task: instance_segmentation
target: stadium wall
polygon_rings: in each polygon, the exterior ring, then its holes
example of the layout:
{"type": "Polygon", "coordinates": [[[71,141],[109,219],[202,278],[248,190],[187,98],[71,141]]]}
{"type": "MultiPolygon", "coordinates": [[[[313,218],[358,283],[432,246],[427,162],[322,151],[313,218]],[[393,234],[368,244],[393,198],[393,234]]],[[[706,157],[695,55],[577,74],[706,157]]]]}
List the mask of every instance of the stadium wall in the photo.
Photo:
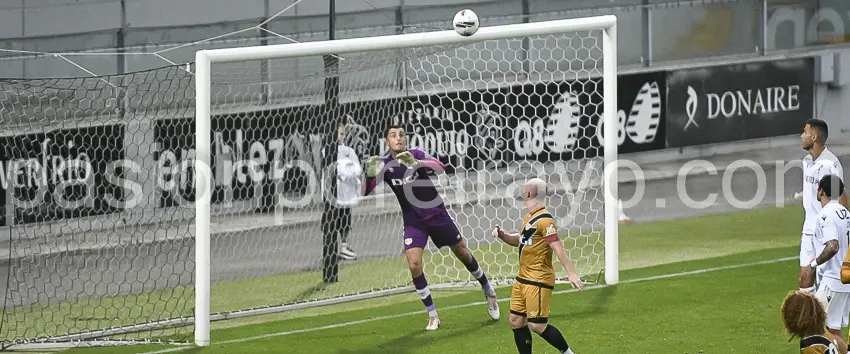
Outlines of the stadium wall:
{"type": "Polygon", "coordinates": [[[825,53],[818,57],[820,65],[816,66],[819,82],[816,92],[816,116],[825,120],[830,124],[830,140],[840,140],[847,141],[850,137],[850,116],[846,113],[850,111],[850,89],[848,85],[850,81],[850,50],[844,50],[825,53]]]}

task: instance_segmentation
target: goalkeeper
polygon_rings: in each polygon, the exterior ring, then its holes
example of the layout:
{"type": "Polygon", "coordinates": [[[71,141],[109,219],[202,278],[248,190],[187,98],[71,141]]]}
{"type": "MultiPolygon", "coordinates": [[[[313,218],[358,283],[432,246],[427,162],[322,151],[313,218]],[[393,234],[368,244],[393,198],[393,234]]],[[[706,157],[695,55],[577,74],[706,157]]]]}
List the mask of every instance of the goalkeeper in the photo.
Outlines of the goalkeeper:
{"type": "Polygon", "coordinates": [[[439,326],[440,322],[423,269],[423,251],[429,239],[439,248],[449,246],[454,254],[479,283],[487,301],[489,316],[496,321],[500,314],[495,291],[475,258],[467,247],[459,230],[446,208],[429,175],[445,170],[443,164],[419,149],[406,150],[405,130],[400,126],[390,124],[385,131],[385,136],[390,153],[381,157],[373,156],[367,160],[367,174],[363,192],[364,196],[372,192],[380,178],[389,185],[399,202],[403,216],[403,246],[415,288],[429,314],[429,320],[426,330],[436,330],[439,326]]]}

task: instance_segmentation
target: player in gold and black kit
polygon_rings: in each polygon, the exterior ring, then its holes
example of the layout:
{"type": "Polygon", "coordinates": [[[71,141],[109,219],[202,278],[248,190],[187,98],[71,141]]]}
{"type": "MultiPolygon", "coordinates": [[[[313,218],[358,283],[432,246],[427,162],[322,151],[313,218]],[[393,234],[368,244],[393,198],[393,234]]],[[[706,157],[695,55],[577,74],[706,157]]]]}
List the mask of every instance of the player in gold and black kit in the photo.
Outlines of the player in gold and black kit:
{"type": "Polygon", "coordinates": [[[781,306],[781,313],[784,326],[787,332],[794,338],[800,338],[800,354],[847,354],[847,347],[840,338],[833,335],[826,327],[826,312],[821,302],[812,294],[806,291],[790,291],[781,306]]]}
{"type": "Polygon", "coordinates": [[[532,339],[529,327],[562,353],[574,354],[558,329],[548,323],[550,298],[553,292],[556,278],[552,260],[553,253],[558,255],[559,260],[567,271],[570,282],[579,289],[583,289],[583,284],[566,254],[558,236],[557,226],[553,217],[545,208],[546,184],[543,180],[534,177],[525,184],[523,194],[528,212],[523,219],[522,232],[515,234],[505,233],[497,224],[492,234],[508,244],[519,247],[520,269],[513,285],[510,306],[510,323],[513,329],[516,345],[520,354],[532,354],[532,339]]]}

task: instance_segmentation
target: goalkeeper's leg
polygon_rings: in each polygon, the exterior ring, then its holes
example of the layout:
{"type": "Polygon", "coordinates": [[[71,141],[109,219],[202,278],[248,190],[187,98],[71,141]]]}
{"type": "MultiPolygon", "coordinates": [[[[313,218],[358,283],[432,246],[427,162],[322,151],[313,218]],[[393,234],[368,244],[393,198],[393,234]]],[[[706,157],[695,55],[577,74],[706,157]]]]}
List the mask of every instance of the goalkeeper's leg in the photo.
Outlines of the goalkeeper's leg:
{"type": "MultiPolygon", "coordinates": [[[[501,317],[495,290],[484,272],[481,268],[477,260],[466,246],[458,231],[455,237],[455,241],[450,247],[455,256],[462,262],[470,273],[480,284],[483,292],[488,303],[488,312],[492,319],[497,320],[501,317]]],[[[435,244],[439,247],[442,245],[435,241],[435,244]]]]}
{"type": "Polygon", "coordinates": [[[405,233],[404,238],[404,244],[405,254],[415,289],[429,314],[429,321],[426,330],[434,330],[438,329],[440,322],[438,314],[432,298],[428,283],[423,271],[422,253],[424,248],[427,244],[427,234],[416,228],[405,225],[404,229],[405,233]]]}

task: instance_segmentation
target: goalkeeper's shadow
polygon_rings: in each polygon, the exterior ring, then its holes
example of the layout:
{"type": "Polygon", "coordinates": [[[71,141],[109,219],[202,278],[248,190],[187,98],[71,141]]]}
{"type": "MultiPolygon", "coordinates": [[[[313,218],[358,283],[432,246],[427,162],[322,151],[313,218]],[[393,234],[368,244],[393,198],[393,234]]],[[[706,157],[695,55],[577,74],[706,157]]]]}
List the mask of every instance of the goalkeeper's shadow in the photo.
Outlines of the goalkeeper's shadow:
{"type": "MultiPolygon", "coordinates": [[[[457,337],[462,337],[467,336],[477,330],[492,326],[504,325],[507,322],[488,320],[477,322],[468,322],[464,325],[458,326],[448,325],[444,322],[438,330],[431,332],[420,329],[411,329],[411,332],[405,335],[372,347],[361,349],[350,349],[337,351],[338,354],[372,354],[382,352],[387,353],[400,354],[407,353],[414,349],[418,350],[426,347],[436,341],[448,341],[457,337]]],[[[362,333],[351,333],[355,336],[362,336],[362,333]]],[[[340,336],[334,335],[335,339],[340,336]]],[[[369,332],[376,333],[370,329],[369,332]]]]}

